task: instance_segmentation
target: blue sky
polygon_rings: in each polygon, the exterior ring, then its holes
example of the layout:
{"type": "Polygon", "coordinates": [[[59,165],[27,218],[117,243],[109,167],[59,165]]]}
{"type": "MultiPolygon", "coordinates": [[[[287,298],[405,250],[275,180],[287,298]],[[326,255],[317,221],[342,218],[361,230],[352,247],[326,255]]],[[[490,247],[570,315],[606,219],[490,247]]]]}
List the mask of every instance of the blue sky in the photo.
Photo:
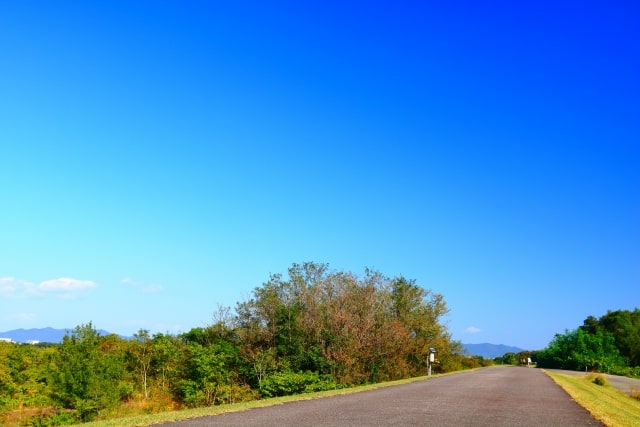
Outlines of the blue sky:
{"type": "Polygon", "coordinates": [[[272,2],[114,1],[0,2],[0,331],[47,326],[69,328],[92,321],[96,327],[129,336],[140,329],[175,333],[210,324],[217,305],[234,307],[274,273],[284,273],[293,262],[315,261],[363,275],[366,266],[390,276],[402,275],[443,295],[451,311],[446,320],[454,339],[542,349],[556,334],[577,327],[587,316],[640,306],[640,35],[638,6],[627,2],[272,2]]]}

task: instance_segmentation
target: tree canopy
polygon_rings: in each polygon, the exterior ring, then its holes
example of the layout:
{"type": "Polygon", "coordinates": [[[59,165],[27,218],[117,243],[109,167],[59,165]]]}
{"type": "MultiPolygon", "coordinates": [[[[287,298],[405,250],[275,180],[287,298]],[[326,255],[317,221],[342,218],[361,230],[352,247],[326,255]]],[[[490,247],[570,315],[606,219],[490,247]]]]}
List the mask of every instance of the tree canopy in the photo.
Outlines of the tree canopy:
{"type": "Polygon", "coordinates": [[[562,334],[557,334],[547,347],[537,355],[538,365],[542,367],[561,368],[580,370],[594,370],[639,375],[640,367],[640,348],[640,312],[637,308],[633,311],[625,310],[609,311],[599,318],[588,316],[581,326],[573,330],[569,330],[562,334]]]}
{"type": "Polygon", "coordinates": [[[441,320],[448,310],[442,296],[420,287],[414,281],[401,277],[391,279],[369,269],[362,279],[351,273],[329,271],[328,266],[323,264],[306,263],[301,265],[295,264],[288,270],[288,278],[273,274],[269,281],[254,290],[252,298],[237,306],[237,330],[246,351],[271,356],[277,363],[272,369],[310,370],[332,375],[338,382],[351,384],[377,381],[419,374],[424,368],[429,346],[442,349],[443,359],[455,346],[441,320]]]}

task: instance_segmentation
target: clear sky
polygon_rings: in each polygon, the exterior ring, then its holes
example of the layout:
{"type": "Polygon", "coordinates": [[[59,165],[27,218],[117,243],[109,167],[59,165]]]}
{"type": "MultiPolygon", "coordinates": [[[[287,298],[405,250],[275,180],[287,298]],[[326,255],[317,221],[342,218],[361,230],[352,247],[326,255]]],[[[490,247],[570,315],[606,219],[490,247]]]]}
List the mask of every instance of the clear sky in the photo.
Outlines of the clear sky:
{"type": "Polygon", "coordinates": [[[210,324],[217,305],[234,307],[274,273],[284,273],[293,262],[313,261],[362,275],[366,266],[389,276],[403,275],[444,296],[451,311],[446,320],[453,338],[467,343],[487,342],[536,349],[545,347],[555,334],[579,326],[587,316],[640,306],[640,11],[636,2],[455,1],[323,2],[219,1],[23,1],[0,1],[0,331],[40,327],[71,328],[90,321],[98,328],[129,336],[141,329],[175,333],[210,324]]]}

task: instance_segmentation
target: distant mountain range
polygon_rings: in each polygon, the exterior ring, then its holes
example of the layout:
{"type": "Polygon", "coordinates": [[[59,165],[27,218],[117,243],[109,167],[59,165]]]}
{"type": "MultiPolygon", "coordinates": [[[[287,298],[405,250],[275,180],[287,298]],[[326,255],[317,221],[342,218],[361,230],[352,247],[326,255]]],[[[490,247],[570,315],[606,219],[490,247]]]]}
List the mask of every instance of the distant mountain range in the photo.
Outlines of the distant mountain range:
{"type": "MultiPolygon", "coordinates": [[[[24,343],[31,341],[37,341],[43,343],[61,343],[65,335],[70,334],[73,329],[56,329],[49,327],[45,328],[23,329],[18,329],[4,332],[0,332],[0,338],[7,338],[13,341],[13,342],[24,343]]],[[[101,335],[109,335],[110,333],[104,330],[96,330],[101,335]]]]}
{"type": "Polygon", "coordinates": [[[480,344],[462,344],[467,353],[471,356],[481,356],[485,358],[490,358],[492,359],[503,355],[510,352],[513,353],[517,353],[525,350],[516,347],[499,344],[482,343],[480,344]]]}

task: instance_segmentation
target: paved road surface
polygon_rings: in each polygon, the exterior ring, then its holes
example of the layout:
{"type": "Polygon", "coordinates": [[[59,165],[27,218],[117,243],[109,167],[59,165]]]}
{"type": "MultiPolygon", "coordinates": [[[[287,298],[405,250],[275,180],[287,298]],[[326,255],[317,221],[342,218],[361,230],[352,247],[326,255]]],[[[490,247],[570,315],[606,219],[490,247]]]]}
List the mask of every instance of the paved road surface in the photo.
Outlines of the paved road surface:
{"type": "Polygon", "coordinates": [[[164,424],[168,427],[233,426],[427,426],[563,426],[602,426],[599,422],[591,418],[587,411],[576,403],[559,387],[539,369],[512,367],[496,367],[451,375],[434,377],[427,380],[370,391],[254,409],[245,411],[164,424]]]}

